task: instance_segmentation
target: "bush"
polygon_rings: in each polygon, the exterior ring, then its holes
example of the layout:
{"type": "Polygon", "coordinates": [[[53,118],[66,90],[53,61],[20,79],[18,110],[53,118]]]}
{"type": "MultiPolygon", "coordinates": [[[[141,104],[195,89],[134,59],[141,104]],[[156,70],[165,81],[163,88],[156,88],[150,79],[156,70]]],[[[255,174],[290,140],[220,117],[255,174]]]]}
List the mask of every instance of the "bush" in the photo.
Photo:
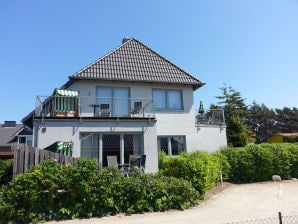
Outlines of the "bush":
{"type": "Polygon", "coordinates": [[[216,185],[220,178],[221,171],[223,167],[222,164],[224,164],[225,177],[228,173],[229,166],[225,158],[225,156],[218,153],[210,154],[206,152],[201,151],[197,151],[192,153],[183,153],[176,157],[170,157],[166,156],[163,152],[160,153],[159,160],[159,167],[163,175],[181,178],[190,181],[194,187],[200,194],[200,198],[203,199],[206,191],[212,187],[216,185]]]}
{"type": "Polygon", "coordinates": [[[112,167],[104,168],[100,174],[98,174],[98,165],[95,160],[79,159],[77,163],[73,165],[64,166],[53,161],[44,161],[41,165],[30,168],[28,173],[19,175],[9,185],[3,186],[0,191],[0,213],[1,219],[0,223],[22,223],[37,222],[45,220],[54,220],[69,219],[79,217],[99,217],[116,214],[120,212],[129,213],[127,214],[148,211],[163,211],[169,209],[183,209],[196,204],[199,196],[198,192],[193,188],[189,182],[170,177],[166,177],[159,175],[140,174],[137,170],[131,178],[124,177],[118,169],[112,167]]]}
{"type": "Polygon", "coordinates": [[[297,177],[298,173],[298,144],[282,143],[277,144],[271,144],[249,145],[245,147],[241,148],[227,148],[221,151],[222,154],[225,155],[231,167],[230,177],[229,179],[233,182],[254,182],[270,180],[273,174],[280,175],[284,179],[288,179],[292,177],[297,177]]]}
{"type": "Polygon", "coordinates": [[[0,159],[0,186],[8,184],[12,179],[13,173],[13,159],[3,160],[0,159]]]}

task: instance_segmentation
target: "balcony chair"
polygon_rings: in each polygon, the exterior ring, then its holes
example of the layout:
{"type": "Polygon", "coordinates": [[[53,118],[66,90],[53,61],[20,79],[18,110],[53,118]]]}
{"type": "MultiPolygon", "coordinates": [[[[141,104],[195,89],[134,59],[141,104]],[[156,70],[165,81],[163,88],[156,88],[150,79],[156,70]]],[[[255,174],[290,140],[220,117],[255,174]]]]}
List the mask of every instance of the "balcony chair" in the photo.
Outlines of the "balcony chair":
{"type": "Polygon", "coordinates": [[[111,116],[110,107],[109,109],[110,105],[108,104],[100,104],[100,113],[101,117],[109,117],[111,116]]]}
{"type": "Polygon", "coordinates": [[[142,101],[136,101],[135,103],[134,101],[134,106],[132,110],[131,109],[131,114],[139,114],[142,110],[142,101]]]}

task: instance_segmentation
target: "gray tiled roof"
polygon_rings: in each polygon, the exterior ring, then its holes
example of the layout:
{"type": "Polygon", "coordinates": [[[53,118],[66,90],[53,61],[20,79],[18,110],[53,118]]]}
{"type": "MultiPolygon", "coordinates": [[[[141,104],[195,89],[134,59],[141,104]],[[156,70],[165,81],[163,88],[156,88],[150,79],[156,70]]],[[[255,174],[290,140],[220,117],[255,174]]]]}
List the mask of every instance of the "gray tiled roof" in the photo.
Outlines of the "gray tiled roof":
{"type": "Polygon", "coordinates": [[[137,40],[132,38],[125,41],[122,45],[86,67],[69,78],[72,80],[81,79],[112,80],[127,81],[162,83],[166,83],[185,84],[192,85],[195,90],[205,84],[204,83],[183,70],[137,40]]]}
{"type": "Polygon", "coordinates": [[[0,124],[0,146],[3,145],[8,145],[10,141],[14,138],[16,133],[22,128],[22,125],[20,124],[15,125],[17,126],[11,127],[4,127],[3,124],[0,124]]]}

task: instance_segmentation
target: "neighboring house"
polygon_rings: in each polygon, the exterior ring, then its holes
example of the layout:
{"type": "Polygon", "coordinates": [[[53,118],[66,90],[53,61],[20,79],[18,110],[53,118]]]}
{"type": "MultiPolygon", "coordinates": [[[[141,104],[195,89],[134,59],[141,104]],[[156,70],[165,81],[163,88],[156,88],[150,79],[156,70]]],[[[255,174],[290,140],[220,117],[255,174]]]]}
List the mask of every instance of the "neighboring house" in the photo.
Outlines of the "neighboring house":
{"type": "Polygon", "coordinates": [[[298,142],[298,133],[278,133],[268,139],[266,142],[269,143],[277,143],[290,142],[295,143],[293,142],[298,142]]]}
{"type": "Polygon", "coordinates": [[[118,163],[128,163],[129,154],[143,154],[147,155],[146,164],[146,172],[156,172],[158,168],[158,151],[162,150],[171,155],[177,155],[181,152],[200,150],[214,151],[227,144],[226,139],[226,129],[222,110],[216,110],[196,116],[194,105],[193,92],[205,84],[175,65],[136,39],[128,39],[124,38],[121,46],[69,77],[69,81],[60,88],[54,90],[52,96],[42,97],[38,96],[36,109],[23,119],[23,123],[33,128],[33,146],[43,149],[58,141],[72,142],[74,157],[87,157],[96,158],[103,166],[107,166],[107,155],[117,155],[118,163]]]}
{"type": "Polygon", "coordinates": [[[0,124],[0,159],[8,158],[12,158],[13,157],[13,153],[11,149],[11,144],[14,143],[21,143],[25,144],[32,145],[32,131],[21,124],[16,124],[16,121],[5,121],[4,124],[0,124]]]}

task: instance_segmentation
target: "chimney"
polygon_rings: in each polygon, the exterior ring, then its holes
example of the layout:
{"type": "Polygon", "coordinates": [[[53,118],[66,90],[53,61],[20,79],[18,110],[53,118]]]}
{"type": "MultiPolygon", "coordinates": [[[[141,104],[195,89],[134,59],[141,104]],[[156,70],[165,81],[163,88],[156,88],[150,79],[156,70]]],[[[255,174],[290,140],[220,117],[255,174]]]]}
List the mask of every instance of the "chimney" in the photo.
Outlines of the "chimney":
{"type": "Polygon", "coordinates": [[[3,125],[3,127],[16,127],[16,121],[5,121],[3,125]]]}
{"type": "Polygon", "coordinates": [[[127,37],[124,37],[122,41],[122,45],[123,44],[131,39],[127,37]]]}

